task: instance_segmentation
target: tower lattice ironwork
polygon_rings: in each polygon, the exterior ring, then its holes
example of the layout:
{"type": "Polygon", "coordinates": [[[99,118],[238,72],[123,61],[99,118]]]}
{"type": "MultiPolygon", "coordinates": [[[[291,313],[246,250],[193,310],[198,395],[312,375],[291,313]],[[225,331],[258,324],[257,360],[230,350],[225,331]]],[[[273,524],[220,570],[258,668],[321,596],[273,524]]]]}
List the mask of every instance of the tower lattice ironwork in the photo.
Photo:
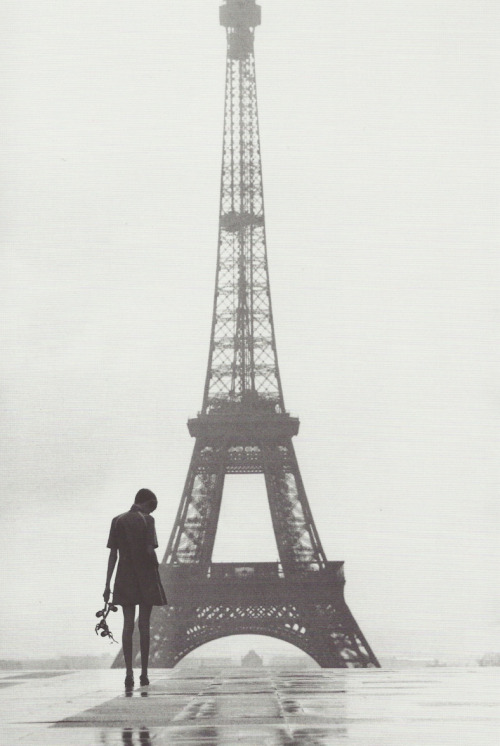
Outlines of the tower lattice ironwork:
{"type": "MultiPolygon", "coordinates": [[[[201,413],[187,422],[190,433],[196,440],[177,516],[160,570],[170,606],[154,608],[152,620],[151,665],[171,668],[190,651],[211,640],[231,634],[262,634],[289,641],[310,655],[323,667],[357,667],[378,666],[378,662],[344,600],[343,562],[327,562],[309,505],[291,438],[298,433],[299,420],[286,413],[277,358],[268,271],[254,56],[254,33],[261,20],[260,7],[252,0],[226,0],[220,8],[220,22],[226,29],[227,51],[225,103],[217,268],[209,358],[201,413]],[[278,563],[212,563],[212,557],[226,474],[264,474],[279,559],[278,563]]],[[[115,665],[123,662],[120,654],[115,665]]]]}

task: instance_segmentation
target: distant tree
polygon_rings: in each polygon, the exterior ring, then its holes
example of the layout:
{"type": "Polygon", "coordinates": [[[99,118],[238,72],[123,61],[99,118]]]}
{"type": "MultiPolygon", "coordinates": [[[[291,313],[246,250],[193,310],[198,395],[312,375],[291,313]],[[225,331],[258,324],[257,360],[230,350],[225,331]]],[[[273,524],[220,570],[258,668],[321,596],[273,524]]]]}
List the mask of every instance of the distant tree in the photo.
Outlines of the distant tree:
{"type": "Polygon", "coordinates": [[[496,653],[491,652],[489,653],[485,653],[478,661],[479,666],[500,666],[500,653],[496,653]]]}

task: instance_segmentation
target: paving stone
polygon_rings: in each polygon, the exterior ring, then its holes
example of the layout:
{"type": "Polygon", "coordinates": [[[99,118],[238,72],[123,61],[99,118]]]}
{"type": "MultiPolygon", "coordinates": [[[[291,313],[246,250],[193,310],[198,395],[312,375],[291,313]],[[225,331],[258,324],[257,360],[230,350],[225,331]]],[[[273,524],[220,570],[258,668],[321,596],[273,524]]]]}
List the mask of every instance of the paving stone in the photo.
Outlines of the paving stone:
{"type": "Polygon", "coordinates": [[[338,746],[455,746],[460,743],[475,746],[496,746],[500,729],[500,669],[451,669],[404,671],[355,671],[321,670],[310,672],[230,669],[199,672],[177,669],[172,671],[154,669],[151,673],[151,687],[135,689],[128,697],[123,691],[123,672],[118,670],[66,672],[51,676],[37,671],[36,676],[3,672],[0,676],[0,712],[2,743],[41,746],[338,746]]]}

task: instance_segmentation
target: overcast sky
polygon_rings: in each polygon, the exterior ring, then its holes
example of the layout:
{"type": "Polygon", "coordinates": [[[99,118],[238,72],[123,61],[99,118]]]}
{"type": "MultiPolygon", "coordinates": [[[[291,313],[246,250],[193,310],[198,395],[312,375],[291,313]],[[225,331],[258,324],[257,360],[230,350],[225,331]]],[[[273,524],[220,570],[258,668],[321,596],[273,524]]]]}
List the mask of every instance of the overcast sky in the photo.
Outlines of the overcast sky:
{"type": "MultiPolygon", "coordinates": [[[[256,33],[256,52],[269,259],[279,358],[287,408],[302,419],[296,449],[315,520],[329,559],[346,561],[346,599],[376,653],[450,657],[500,650],[498,459],[498,149],[499,5],[491,0],[319,0],[315,3],[263,0],[263,24],[256,33]]],[[[2,0],[1,224],[1,470],[2,562],[0,658],[109,652],[108,644],[93,635],[94,613],[102,601],[110,517],[128,508],[137,489],[147,487],[158,493],[157,530],[163,554],[178,506],[192,448],[185,421],[200,409],[208,351],[216,251],[226,44],[215,0],[50,0],[2,0]]],[[[215,560],[276,560],[263,479],[259,477],[228,478],[215,560]]]]}

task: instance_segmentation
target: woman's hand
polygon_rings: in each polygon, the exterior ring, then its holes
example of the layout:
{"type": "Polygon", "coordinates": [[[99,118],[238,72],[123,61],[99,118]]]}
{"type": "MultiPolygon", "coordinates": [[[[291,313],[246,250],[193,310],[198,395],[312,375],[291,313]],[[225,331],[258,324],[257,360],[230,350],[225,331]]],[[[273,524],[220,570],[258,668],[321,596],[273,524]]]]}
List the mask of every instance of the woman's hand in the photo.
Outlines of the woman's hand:
{"type": "Polygon", "coordinates": [[[104,602],[107,603],[108,603],[110,595],[110,587],[108,586],[107,585],[103,594],[104,602]]]}

